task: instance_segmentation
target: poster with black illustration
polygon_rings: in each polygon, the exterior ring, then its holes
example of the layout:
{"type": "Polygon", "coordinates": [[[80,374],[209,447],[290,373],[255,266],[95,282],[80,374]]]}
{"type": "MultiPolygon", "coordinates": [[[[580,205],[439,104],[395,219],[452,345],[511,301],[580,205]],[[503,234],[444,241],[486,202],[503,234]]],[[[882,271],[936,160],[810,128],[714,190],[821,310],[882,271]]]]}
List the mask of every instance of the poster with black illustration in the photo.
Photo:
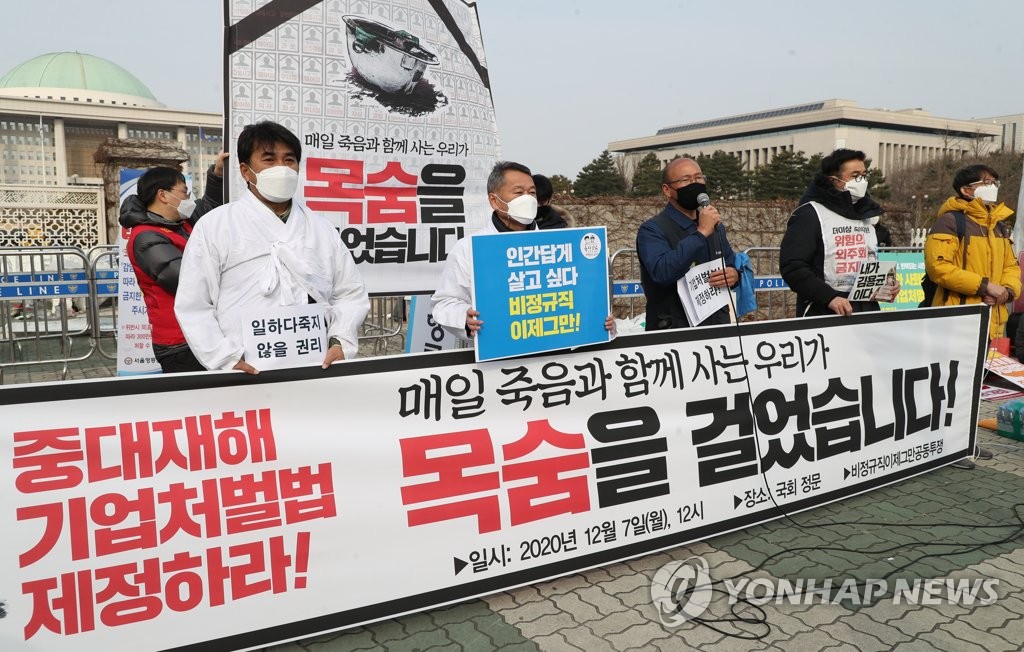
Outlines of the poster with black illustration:
{"type": "MultiPolygon", "coordinates": [[[[279,122],[297,135],[303,148],[297,199],[336,224],[372,295],[432,293],[448,255],[457,240],[479,229],[491,213],[486,197],[486,178],[499,155],[499,142],[476,4],[459,0],[426,0],[417,3],[357,0],[225,0],[225,127],[231,147],[245,125],[264,120],[279,122]]],[[[230,199],[236,199],[246,188],[236,166],[228,181],[230,199]]]]}

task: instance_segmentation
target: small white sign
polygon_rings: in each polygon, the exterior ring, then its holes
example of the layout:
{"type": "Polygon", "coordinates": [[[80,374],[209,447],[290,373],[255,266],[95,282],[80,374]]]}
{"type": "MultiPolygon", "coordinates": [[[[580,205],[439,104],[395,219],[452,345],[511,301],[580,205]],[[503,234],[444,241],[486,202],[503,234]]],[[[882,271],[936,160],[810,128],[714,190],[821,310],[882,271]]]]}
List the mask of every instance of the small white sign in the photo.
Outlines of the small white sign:
{"type": "Polygon", "coordinates": [[[411,300],[408,319],[408,329],[405,352],[412,353],[445,350],[453,350],[458,348],[458,339],[434,321],[430,310],[431,304],[429,296],[414,296],[411,300]]]}
{"type": "Polygon", "coordinates": [[[602,249],[601,238],[595,233],[591,232],[587,232],[581,240],[580,245],[581,253],[587,260],[592,260],[600,254],[602,249]]]}
{"type": "Polygon", "coordinates": [[[712,273],[723,268],[723,263],[721,259],[716,259],[693,267],[677,283],[677,290],[686,314],[688,322],[692,325],[698,325],[711,315],[729,304],[729,298],[725,287],[716,287],[711,285],[709,278],[712,273]]]}
{"type": "Polygon", "coordinates": [[[243,328],[244,360],[259,370],[264,370],[321,365],[326,354],[328,337],[324,305],[315,303],[281,307],[273,311],[263,311],[249,315],[245,320],[243,328]]]}
{"type": "Polygon", "coordinates": [[[1008,355],[1005,355],[991,348],[988,352],[986,367],[987,372],[992,372],[1019,387],[1024,388],[1024,365],[1016,359],[1008,355]]]}
{"type": "Polygon", "coordinates": [[[899,286],[896,273],[896,261],[870,261],[862,264],[854,282],[853,288],[849,296],[849,301],[881,301],[888,302],[893,300],[898,294],[899,286]]]}

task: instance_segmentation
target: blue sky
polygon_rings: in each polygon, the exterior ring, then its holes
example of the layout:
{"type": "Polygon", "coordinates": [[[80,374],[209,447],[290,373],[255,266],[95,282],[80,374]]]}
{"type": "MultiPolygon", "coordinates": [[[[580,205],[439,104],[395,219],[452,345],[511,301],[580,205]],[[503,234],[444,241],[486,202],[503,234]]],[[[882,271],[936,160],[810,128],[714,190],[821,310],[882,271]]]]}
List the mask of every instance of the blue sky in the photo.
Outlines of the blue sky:
{"type": "MultiPolygon", "coordinates": [[[[863,107],[899,109],[919,106],[938,116],[962,119],[1024,112],[1024,85],[1018,81],[1024,57],[1024,1],[994,0],[976,5],[948,0],[863,0],[852,3],[811,3],[794,0],[632,0],[481,0],[478,4],[504,157],[523,162],[540,172],[573,176],[613,140],[650,135],[663,126],[837,97],[854,100],[863,107]]],[[[46,52],[76,50],[113,60],[137,76],[169,107],[221,111],[221,0],[188,0],[160,3],[138,0],[35,0],[4,3],[5,34],[0,41],[0,74],[27,59],[46,52]]]]}

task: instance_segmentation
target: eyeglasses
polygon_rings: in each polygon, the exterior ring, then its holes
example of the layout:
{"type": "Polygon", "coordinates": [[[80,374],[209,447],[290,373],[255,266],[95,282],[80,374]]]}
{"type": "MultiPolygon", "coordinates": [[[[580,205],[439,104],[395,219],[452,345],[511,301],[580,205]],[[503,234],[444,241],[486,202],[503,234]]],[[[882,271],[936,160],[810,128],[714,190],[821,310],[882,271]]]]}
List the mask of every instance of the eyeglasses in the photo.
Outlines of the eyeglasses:
{"type": "Polygon", "coordinates": [[[190,198],[190,194],[187,188],[181,188],[175,187],[170,189],[163,189],[167,192],[171,192],[171,193],[175,192],[179,193],[184,196],[185,200],[190,198]]]}
{"type": "Polygon", "coordinates": [[[707,183],[707,177],[702,174],[696,174],[698,175],[687,176],[665,183],[670,186],[680,183],[684,185],[689,185],[693,183],[707,183]]]}
{"type": "Polygon", "coordinates": [[[966,184],[970,187],[975,188],[979,186],[987,186],[992,185],[998,188],[1000,185],[1000,181],[997,179],[986,179],[984,180],[980,180],[972,183],[966,184]]]}
{"type": "Polygon", "coordinates": [[[867,173],[863,174],[857,174],[847,180],[842,179],[839,177],[831,177],[838,181],[847,182],[860,182],[868,180],[867,173]]]}

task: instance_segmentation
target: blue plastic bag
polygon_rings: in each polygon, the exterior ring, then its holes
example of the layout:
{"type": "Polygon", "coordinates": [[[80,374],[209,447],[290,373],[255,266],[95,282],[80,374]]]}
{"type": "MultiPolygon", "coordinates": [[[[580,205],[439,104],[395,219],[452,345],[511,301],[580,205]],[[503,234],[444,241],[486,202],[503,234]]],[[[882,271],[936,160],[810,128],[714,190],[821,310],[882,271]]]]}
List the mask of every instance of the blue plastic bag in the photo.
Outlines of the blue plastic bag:
{"type": "Polygon", "coordinates": [[[735,254],[735,266],[741,276],[738,284],[735,289],[737,297],[736,304],[737,317],[740,317],[755,310],[757,306],[753,284],[754,284],[754,276],[749,256],[743,252],[739,252],[735,254]]]}

